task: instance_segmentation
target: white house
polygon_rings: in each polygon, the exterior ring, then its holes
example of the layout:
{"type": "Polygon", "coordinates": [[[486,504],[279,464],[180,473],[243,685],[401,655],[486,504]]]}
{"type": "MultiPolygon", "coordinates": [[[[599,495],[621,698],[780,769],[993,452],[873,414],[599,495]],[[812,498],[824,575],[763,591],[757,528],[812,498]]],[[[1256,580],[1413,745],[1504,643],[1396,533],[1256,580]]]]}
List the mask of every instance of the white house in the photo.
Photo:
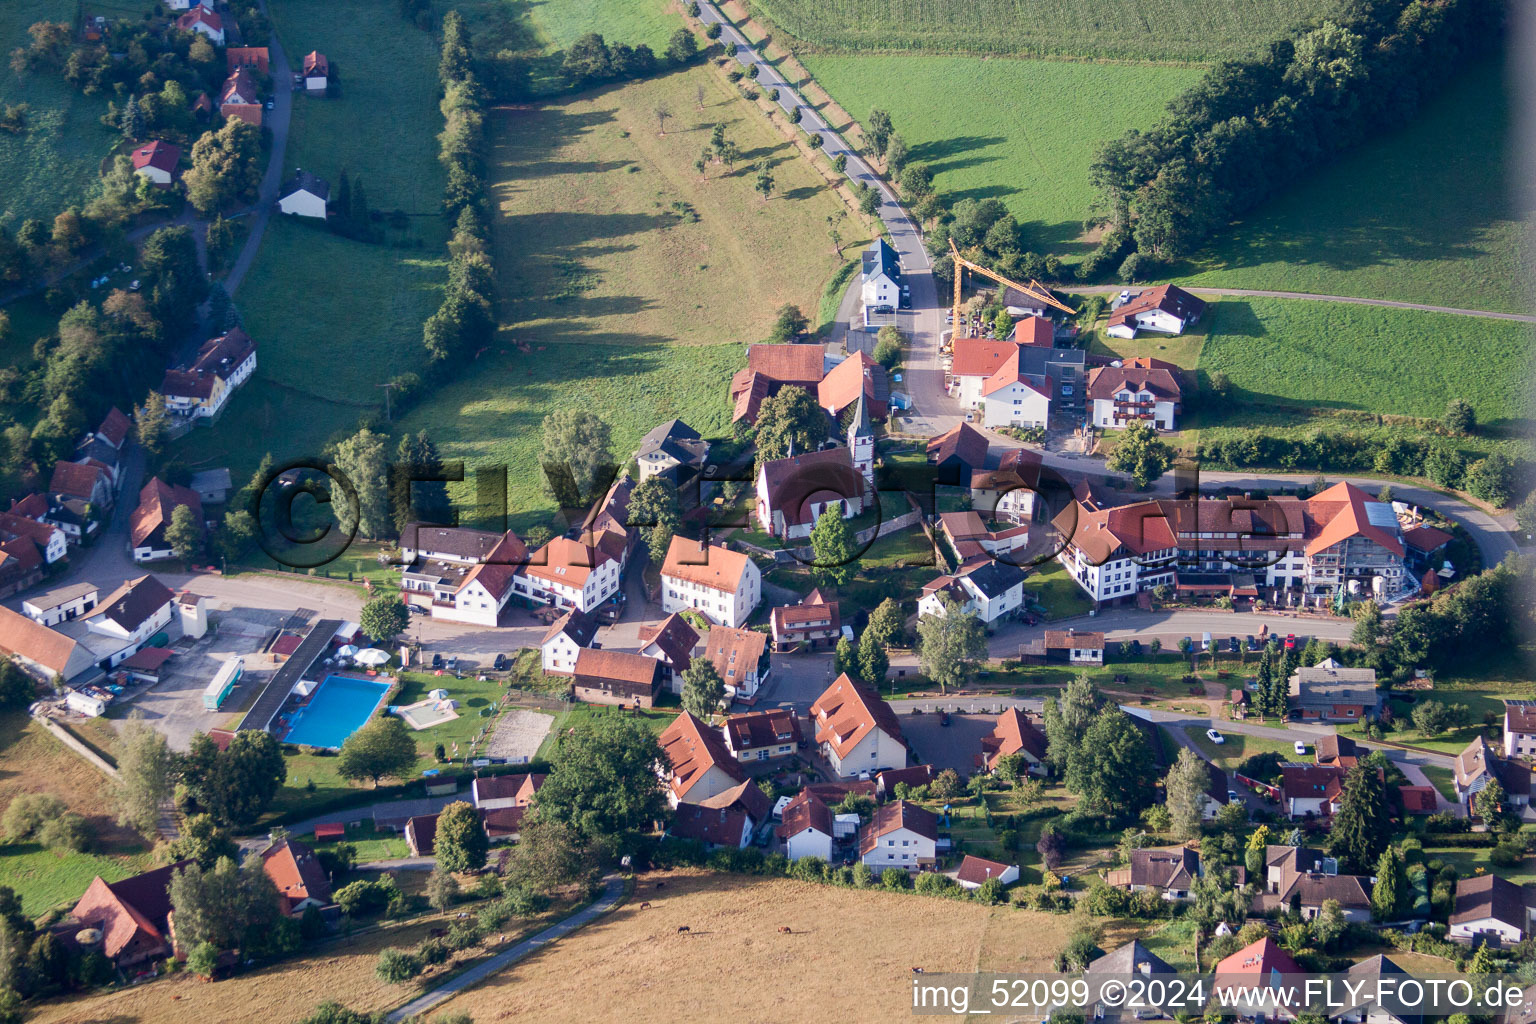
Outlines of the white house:
{"type": "Polygon", "coordinates": [[[944,615],[946,608],[945,597],[951,598],[958,606],[961,613],[974,612],[983,622],[991,624],[1022,607],[1024,596],[1023,584],[1027,573],[1017,565],[995,561],[977,561],[968,567],[963,566],[954,574],[942,576],[925,586],[918,604],[918,615],[944,615]]]}
{"type": "Polygon", "coordinates": [[[80,583],[65,586],[31,596],[23,601],[21,609],[26,616],[45,626],[50,626],[79,617],[95,607],[99,592],[94,584],[80,583]]]}
{"type": "Polygon", "coordinates": [[[756,517],[763,531],[785,540],[809,537],[819,516],[829,511],[848,519],[858,516],[873,498],[862,472],[855,466],[849,448],[838,447],[762,463],[756,479],[756,517]]]}
{"type": "Polygon", "coordinates": [[[657,736],[666,762],[658,767],[659,775],[667,786],[669,803],[675,808],[682,803],[701,803],[747,781],[747,775],[726,746],[719,732],[711,728],[685,710],[657,736]]]}
{"type": "Polygon", "coordinates": [[[1161,430],[1175,430],[1177,415],[1181,407],[1182,389],[1169,364],[1155,365],[1160,361],[1145,359],[1134,359],[1124,363],[1096,368],[1089,373],[1087,390],[1093,425],[1105,428],[1123,428],[1134,422],[1142,422],[1161,430]]]}
{"type": "Polygon", "coordinates": [[[667,614],[692,609],[704,613],[713,622],[729,627],[739,627],[747,622],[761,597],[761,571],[749,556],[717,544],[705,545],[687,538],[673,537],[661,570],[662,610],[667,614]]]}
{"type": "Polygon", "coordinates": [[[728,748],[738,760],[744,762],[773,760],[794,755],[801,735],[798,720],[793,711],[783,708],[730,715],[722,725],[722,734],[728,748]]]}
{"type": "Polygon", "coordinates": [[[1154,891],[1165,901],[1182,902],[1191,898],[1195,881],[1202,873],[1199,852],[1187,847],[1145,848],[1132,851],[1129,866],[1112,870],[1106,874],[1106,884],[1133,892],[1154,891]]]}
{"type": "Polygon", "coordinates": [[[1504,700],[1505,710],[1503,726],[1503,752],[1508,757],[1536,757],[1536,701],[1520,700],[1504,700]]]}
{"type": "Polygon", "coordinates": [[[1104,661],[1105,635],[1100,631],[1083,631],[1070,628],[1066,630],[1046,630],[1043,637],[1044,654],[1048,660],[1064,660],[1070,664],[1089,665],[1102,665],[1104,661]]]}
{"type": "Polygon", "coordinates": [[[896,800],[878,807],[870,821],[860,832],[860,861],[877,871],[892,867],[913,871],[936,864],[937,820],[933,813],[903,800],[896,800]]]}
{"type": "Polygon", "coordinates": [[[195,32],[203,35],[213,44],[221,46],[225,44],[225,31],[221,17],[213,11],[201,4],[190,8],[176,20],[176,27],[181,30],[195,32]]]}
{"type": "Polygon", "coordinates": [[[1002,365],[982,382],[980,390],[983,413],[983,425],[989,428],[1005,427],[1044,428],[1049,421],[1051,398],[1051,384],[1049,377],[1038,383],[1034,382],[1020,369],[1022,350],[1016,345],[1002,365]]]}
{"type": "Polygon", "coordinates": [[[1532,917],[1531,900],[1520,885],[1491,874],[1459,879],[1456,886],[1454,909],[1449,918],[1449,938],[1476,944],[1491,940],[1507,946],[1518,943],[1529,933],[1532,917]]]}
{"type": "Polygon", "coordinates": [[[472,781],[471,794],[473,805],[483,811],[528,806],[546,778],[545,774],[531,773],[478,777],[472,781]]]}
{"type": "Polygon", "coordinates": [[[180,148],[160,140],[154,140],[133,150],[131,158],[133,168],[137,174],[158,185],[168,186],[173,182],[181,156],[180,148]]]}
{"type": "Polygon", "coordinates": [[[698,432],[679,419],[672,419],[655,427],[643,437],[635,454],[640,483],[654,476],[661,476],[676,486],[689,472],[702,470],[710,447],[698,432]]]}
{"type": "Polygon", "coordinates": [[[750,700],[767,679],[770,669],[770,659],[767,652],[768,634],[754,630],[712,625],[707,634],[703,656],[710,660],[724,683],[728,698],[750,700]]]}
{"type": "Polygon", "coordinates": [[[955,879],[962,888],[973,890],[978,888],[987,880],[996,880],[1005,885],[1018,881],[1020,875],[1019,866],[1000,863],[968,854],[963,859],[955,875],[955,879]]]}
{"type": "Polygon", "coordinates": [[[129,521],[129,544],[131,555],[137,563],[170,558],[175,555],[175,549],[167,535],[176,510],[184,506],[190,510],[193,522],[199,530],[203,529],[203,514],[200,498],[188,488],[168,484],[154,476],[140,491],[140,502],[131,514],[129,521]]]}
{"type": "Polygon", "coordinates": [[[195,359],[190,365],[166,371],[161,387],[168,411],[188,419],[213,418],[220,412],[235,390],[253,374],[257,365],[256,344],[242,329],[235,327],[223,335],[210,339],[201,346],[195,359]]]}
{"type": "Polygon", "coordinates": [[[899,305],[901,272],[899,254],[881,237],[872,242],[862,255],[861,298],[866,306],[895,306],[899,305]]]}
{"type": "Polygon", "coordinates": [[[782,823],[776,831],[779,838],[785,841],[787,858],[792,861],[814,856],[831,862],[833,855],[834,821],[830,807],[809,789],[804,789],[783,810],[782,823]]]}
{"type": "Polygon", "coordinates": [[[68,553],[68,539],[64,531],[57,525],[36,520],[25,516],[7,512],[0,514],[0,539],[7,540],[25,539],[33,542],[47,564],[53,564],[65,558],[68,553]]]}
{"type": "Polygon", "coordinates": [[[174,594],[151,574],[125,582],[84,615],[60,623],[52,633],[55,643],[71,649],[86,658],[86,665],[76,667],[72,656],[70,669],[60,671],[68,681],[92,663],[102,671],[109,671],[136,653],[170,625],[173,616],[174,594]]]}
{"type": "Polygon", "coordinates": [[[323,219],[327,216],[329,192],[329,182],[300,169],[281,190],[278,206],[281,213],[323,219]]]}
{"type": "Polygon", "coordinates": [[[876,694],[842,674],[810,706],[810,715],[815,727],[815,740],[836,774],[842,777],[872,775],[880,770],[906,767],[907,750],[897,717],[889,705],[876,694]]]}
{"type": "Polygon", "coordinates": [[[673,613],[656,626],[641,626],[638,637],[640,655],[660,661],[662,667],[662,678],[672,692],[681,696],[683,685],[683,676],[691,664],[693,658],[702,652],[700,634],[680,613],[673,613]]]}
{"type": "Polygon", "coordinates": [[[329,76],[328,58],[318,51],[312,51],[303,58],[302,69],[302,75],[305,88],[307,92],[323,92],[327,89],[329,76]]]}
{"type": "Polygon", "coordinates": [[[571,675],[574,671],[576,659],[581,649],[589,647],[598,632],[596,620],[579,610],[573,608],[553,623],[541,642],[541,658],[543,670],[548,674],[561,675],[571,675]]]}
{"type": "Polygon", "coordinates": [[[494,627],[514,591],[518,572],[530,561],[525,544],[510,531],[503,533],[409,523],[401,534],[401,596],[406,602],[429,613],[435,619],[494,627]]]}
{"type": "Polygon", "coordinates": [[[553,539],[533,554],[513,579],[514,592],[533,603],[592,612],[619,592],[627,543],[624,536],[605,530],[595,536],[588,534],[577,540],[563,537],[553,539]]]}
{"type": "Polygon", "coordinates": [[[1205,308],[1205,302],[1172,284],[1164,284],[1145,290],[1134,296],[1123,293],[1122,299],[1112,308],[1105,333],[1113,337],[1133,339],[1139,330],[1172,335],[1180,334],[1190,325],[1198,321],[1205,308]]]}

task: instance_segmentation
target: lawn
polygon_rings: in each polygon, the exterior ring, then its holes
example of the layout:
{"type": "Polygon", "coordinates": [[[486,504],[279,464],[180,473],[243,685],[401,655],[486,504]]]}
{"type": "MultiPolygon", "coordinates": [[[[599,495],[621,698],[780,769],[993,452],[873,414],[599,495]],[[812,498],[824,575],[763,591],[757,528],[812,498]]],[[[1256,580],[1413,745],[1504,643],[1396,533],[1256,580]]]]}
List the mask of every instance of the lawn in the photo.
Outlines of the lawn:
{"type": "Polygon", "coordinates": [[[1209,251],[1176,278],[1182,283],[1361,296],[1486,310],[1530,312],[1533,257],[1520,223],[1531,211],[1533,193],[1529,176],[1519,173],[1513,140],[1513,88],[1508,82],[1514,63],[1490,60],[1461,73],[1459,80],[1406,127],[1379,138],[1320,171],[1220,235],[1209,251]]]}
{"type": "MultiPolygon", "coordinates": [[[[886,110],[917,161],[927,163],[935,173],[935,187],[947,200],[1001,198],[1024,228],[1025,248],[1065,256],[1087,252],[1095,243],[1082,235],[1094,196],[1087,177],[1096,147],[1131,127],[1153,124],[1167,103],[1199,78],[1196,69],[1160,66],[926,56],[840,56],[808,52],[800,57],[813,78],[853,117],[862,121],[876,107],[886,110]]],[[[1027,25],[1059,27],[1038,11],[1009,24],[1008,37],[1027,25]]]]}
{"type": "Polygon", "coordinates": [[[30,843],[0,845],[0,886],[10,887],[21,898],[25,912],[30,916],[37,916],[54,907],[73,904],[84,892],[94,877],[99,875],[111,883],[152,867],[147,849],[133,856],[109,856],[89,853],[55,852],[30,843]]]}
{"type": "Polygon", "coordinates": [[[1291,25],[1333,10],[1330,0],[1270,0],[1266,3],[1208,5],[1195,0],[973,0],[967,3],[935,3],[930,0],[753,0],[752,6],[779,29],[816,50],[958,52],[1007,55],[1068,55],[1144,60],[1202,61],[1245,54],[1260,42],[1283,33],[1291,25]]]}
{"type": "MultiPolygon", "coordinates": [[[[7,183],[0,201],[0,223],[14,231],[25,219],[36,218],[48,223],[67,206],[84,204],[95,193],[102,161],[120,140],[118,134],[99,124],[109,99],[106,95],[85,96],[53,72],[17,76],[8,65],[0,69],[0,105],[26,104],[30,107],[25,130],[19,133],[0,132],[0,179],[7,183]]],[[[44,19],[69,21],[74,11],[63,11],[52,0],[8,0],[0,6],[0,52],[7,54],[28,42],[27,27],[44,19]]]]}
{"type": "Polygon", "coordinates": [[[1375,413],[1439,418],[1450,399],[1461,397],[1473,404],[1480,425],[1512,427],[1524,419],[1532,396],[1528,368],[1531,334],[1529,324],[1426,312],[1287,299],[1226,299],[1212,306],[1199,368],[1205,373],[1225,372],[1233,385],[1235,415],[1246,416],[1251,404],[1369,411],[1375,413]]]}
{"type": "Polygon", "coordinates": [[[1447,800],[1453,802],[1457,801],[1457,795],[1455,790],[1454,773],[1452,769],[1435,766],[1420,766],[1420,769],[1439,793],[1447,800]]]}
{"type": "Polygon", "coordinates": [[[1231,732],[1222,732],[1224,743],[1214,744],[1207,736],[1204,727],[1186,727],[1185,731],[1206,759],[1226,770],[1235,769],[1245,758],[1265,753],[1276,753],[1289,757],[1295,757],[1294,743],[1231,732]]]}
{"type": "Polygon", "coordinates": [[[296,837],[318,851],[332,849],[341,843],[351,844],[356,850],[356,863],[361,864],[379,860],[402,858],[409,855],[409,849],[404,839],[398,833],[391,831],[380,831],[367,824],[348,828],[344,839],[316,842],[312,833],[296,837]]]}
{"type": "MultiPolygon", "coordinates": [[[[932,546],[923,532],[913,527],[875,540],[857,560],[858,569],[851,581],[834,587],[840,599],[856,607],[872,609],[888,596],[911,603],[922,586],[941,575],[943,571],[936,560],[932,546]]],[[[804,594],[818,583],[809,569],[793,562],[764,572],[765,581],[804,594]]]]}
{"type": "Polygon", "coordinates": [[[1039,605],[1048,619],[1060,619],[1086,614],[1093,606],[1092,600],[1073,579],[1061,563],[1053,559],[1035,567],[1026,580],[1025,588],[1039,605]]]}
{"type": "Polygon", "coordinates": [[[422,323],[438,306],[446,273],[446,227],[438,211],[445,179],[437,158],[438,96],[437,45],[432,36],[395,20],[381,21],[374,6],[361,0],[320,7],[294,0],[275,0],[272,11],[279,32],[302,52],[318,47],[337,65],[344,85],[339,98],[296,96],[286,158],[289,170],[303,166],[336,184],[342,171],[363,183],[372,209],[407,213],[409,229],[388,232],[393,244],[367,244],[341,238],[314,224],[278,217],[270,221],[257,257],[235,300],[260,351],[259,368],[213,427],[192,432],[178,447],[178,457],[191,464],[230,465],[238,479],[250,474],[267,451],[280,460],[320,456],[327,441],[354,430],[360,417],[384,411],[384,394],[378,385],[398,374],[423,368],[422,323]]]}
{"type": "Polygon", "coordinates": [[[560,737],[581,724],[612,716],[621,716],[638,721],[654,734],[660,734],[679,714],[677,708],[661,708],[645,710],[620,710],[609,706],[578,703],[569,710],[555,715],[555,721],[535,756],[535,760],[551,761],[557,750],[560,737]]]}
{"type": "MultiPolygon", "coordinates": [[[[1192,370],[1198,366],[1211,320],[1209,313],[1200,323],[1192,326],[1183,335],[1173,336],[1145,333],[1133,339],[1110,337],[1099,328],[1088,334],[1088,349],[1093,354],[1110,356],[1124,360],[1147,357],[1173,363],[1187,370],[1192,370]]],[[[1220,300],[1207,298],[1212,304],[1220,300]]]]}

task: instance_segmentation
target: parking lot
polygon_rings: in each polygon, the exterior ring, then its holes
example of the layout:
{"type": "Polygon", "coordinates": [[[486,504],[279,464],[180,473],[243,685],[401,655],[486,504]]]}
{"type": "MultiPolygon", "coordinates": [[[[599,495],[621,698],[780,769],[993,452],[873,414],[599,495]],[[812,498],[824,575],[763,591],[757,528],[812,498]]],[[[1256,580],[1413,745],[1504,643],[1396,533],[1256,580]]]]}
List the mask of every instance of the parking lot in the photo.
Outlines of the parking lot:
{"type": "Polygon", "coordinates": [[[943,714],[938,712],[925,712],[918,714],[901,714],[899,720],[913,758],[920,764],[930,764],[937,770],[952,768],[966,777],[976,771],[976,757],[981,751],[981,738],[991,734],[996,724],[996,715],[950,713],[948,727],[942,724],[943,714]]]}
{"type": "MultiPolygon", "coordinates": [[[[251,705],[277,666],[258,653],[269,636],[291,617],[291,612],[244,608],[228,612],[209,610],[210,628],[204,637],[185,646],[176,642],[177,655],[164,664],[159,683],[152,684],[115,706],[110,717],[120,720],[136,709],[165,735],[173,750],[186,750],[194,733],[230,725],[251,705]],[[226,659],[236,656],[247,656],[243,676],[219,711],[207,711],[203,705],[203,691],[226,659]]],[[[171,632],[174,641],[181,628],[173,623],[171,632]]]]}

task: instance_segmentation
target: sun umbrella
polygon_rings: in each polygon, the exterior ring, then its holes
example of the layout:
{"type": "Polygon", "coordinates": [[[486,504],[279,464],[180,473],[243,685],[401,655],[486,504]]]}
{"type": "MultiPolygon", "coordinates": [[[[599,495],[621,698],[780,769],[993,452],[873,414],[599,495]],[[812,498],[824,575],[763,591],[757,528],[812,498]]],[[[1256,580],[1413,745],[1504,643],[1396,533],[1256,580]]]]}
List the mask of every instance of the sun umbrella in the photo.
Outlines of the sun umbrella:
{"type": "Polygon", "coordinates": [[[353,657],[358,663],[369,666],[380,666],[388,662],[390,658],[388,652],[374,648],[368,648],[357,652],[353,657]]]}
{"type": "Polygon", "coordinates": [[[359,650],[355,645],[349,645],[341,646],[336,652],[338,656],[349,658],[356,656],[359,650]]]}

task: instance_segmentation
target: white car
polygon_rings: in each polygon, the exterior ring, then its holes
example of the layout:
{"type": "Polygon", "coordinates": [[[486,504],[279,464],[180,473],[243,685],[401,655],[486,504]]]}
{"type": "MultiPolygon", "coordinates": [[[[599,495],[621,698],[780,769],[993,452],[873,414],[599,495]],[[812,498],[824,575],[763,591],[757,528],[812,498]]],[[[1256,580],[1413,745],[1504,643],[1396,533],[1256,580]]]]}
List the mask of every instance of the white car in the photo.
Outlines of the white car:
{"type": "Polygon", "coordinates": [[[1207,738],[1214,744],[1224,744],[1224,738],[1220,732],[1213,728],[1211,728],[1206,731],[1207,738]]]}
{"type": "Polygon", "coordinates": [[[1296,741],[1294,744],[1294,752],[1299,756],[1304,756],[1307,752],[1307,747],[1305,743],[1301,741],[1296,741]]]}

